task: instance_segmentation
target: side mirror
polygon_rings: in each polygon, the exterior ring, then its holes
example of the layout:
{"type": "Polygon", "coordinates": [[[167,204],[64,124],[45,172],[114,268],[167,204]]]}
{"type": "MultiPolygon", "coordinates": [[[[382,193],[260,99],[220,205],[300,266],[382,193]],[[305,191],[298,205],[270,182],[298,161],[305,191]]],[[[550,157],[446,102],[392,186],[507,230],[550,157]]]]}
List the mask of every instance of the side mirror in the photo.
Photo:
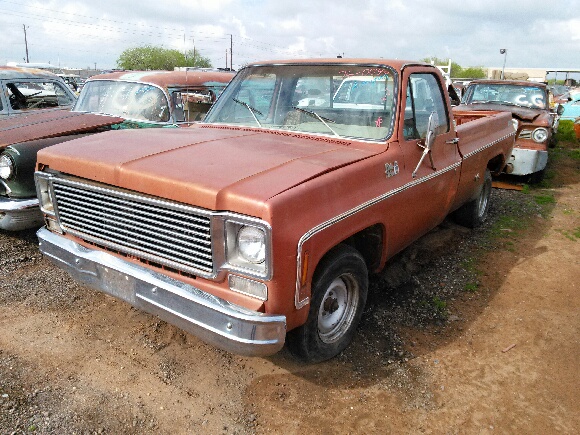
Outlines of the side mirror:
{"type": "Polygon", "coordinates": [[[564,112],[565,109],[563,105],[562,104],[558,104],[556,111],[557,115],[561,116],[564,112]]]}
{"type": "Polygon", "coordinates": [[[427,131],[425,139],[425,143],[423,146],[420,141],[418,144],[422,149],[423,147],[423,152],[419,161],[415,169],[412,174],[412,178],[416,178],[419,168],[426,156],[429,155],[431,166],[433,170],[436,170],[431,153],[431,148],[433,144],[436,137],[436,132],[439,127],[439,123],[438,116],[436,112],[431,112],[429,118],[427,127],[427,131]]]}
{"type": "Polygon", "coordinates": [[[425,141],[425,148],[430,149],[433,143],[436,136],[436,133],[439,127],[439,121],[438,116],[436,112],[431,112],[429,118],[427,127],[427,131],[425,141]]]}

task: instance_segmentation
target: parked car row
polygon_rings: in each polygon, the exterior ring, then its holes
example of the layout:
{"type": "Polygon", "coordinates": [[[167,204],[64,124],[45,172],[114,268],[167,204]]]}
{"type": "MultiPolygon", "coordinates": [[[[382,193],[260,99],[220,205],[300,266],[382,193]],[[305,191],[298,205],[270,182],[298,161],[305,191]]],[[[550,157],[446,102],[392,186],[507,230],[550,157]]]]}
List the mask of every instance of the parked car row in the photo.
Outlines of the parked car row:
{"type": "Polygon", "coordinates": [[[4,119],[0,119],[0,230],[19,230],[41,225],[43,219],[39,209],[33,177],[37,153],[40,149],[80,137],[113,129],[171,127],[182,126],[201,119],[230,80],[234,74],[227,72],[192,70],[180,71],[117,72],[95,76],[88,80],[77,100],[59,76],[44,71],[4,68],[0,70],[1,83],[8,92],[3,93],[10,106],[4,119]],[[59,89],[55,94],[46,95],[49,89],[59,89]],[[69,103],[58,106],[48,102],[69,103]],[[14,103],[23,98],[22,106],[14,103]]]}

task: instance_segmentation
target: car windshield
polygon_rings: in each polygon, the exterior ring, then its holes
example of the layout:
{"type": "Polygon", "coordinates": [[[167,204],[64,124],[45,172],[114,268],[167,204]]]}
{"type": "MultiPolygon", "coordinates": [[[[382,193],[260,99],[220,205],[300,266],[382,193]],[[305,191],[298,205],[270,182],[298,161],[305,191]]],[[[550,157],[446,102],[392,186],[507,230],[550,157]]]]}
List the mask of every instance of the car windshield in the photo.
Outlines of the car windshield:
{"type": "Polygon", "coordinates": [[[507,105],[512,105],[537,109],[547,109],[546,93],[544,89],[532,84],[528,85],[500,84],[474,84],[469,87],[464,100],[467,103],[493,103],[507,105]]]}
{"type": "Polygon", "coordinates": [[[369,66],[300,64],[296,65],[272,65],[248,67],[240,72],[220,97],[206,117],[204,122],[284,130],[376,141],[385,139],[391,134],[394,118],[395,75],[392,69],[382,66],[369,66]]]}
{"type": "Polygon", "coordinates": [[[75,100],[73,96],[69,92],[65,91],[64,86],[60,83],[49,81],[14,81],[6,84],[10,104],[13,110],[23,110],[52,108],[62,106],[70,106],[74,104],[75,100]]]}
{"type": "Polygon", "coordinates": [[[109,80],[94,80],[86,83],[75,106],[74,111],[96,113],[121,117],[130,120],[157,122],[168,122],[170,114],[168,101],[163,91],[159,88],[149,84],[109,80]]]}

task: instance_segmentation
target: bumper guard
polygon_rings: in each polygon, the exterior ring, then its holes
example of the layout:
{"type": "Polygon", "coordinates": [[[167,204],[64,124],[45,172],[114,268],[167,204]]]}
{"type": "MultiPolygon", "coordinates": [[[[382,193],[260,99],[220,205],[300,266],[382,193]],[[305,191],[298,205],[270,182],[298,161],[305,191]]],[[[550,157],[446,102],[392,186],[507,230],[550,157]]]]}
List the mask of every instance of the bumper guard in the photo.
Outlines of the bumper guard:
{"type": "Polygon", "coordinates": [[[17,199],[4,197],[0,197],[0,229],[12,231],[17,231],[42,226],[43,222],[43,216],[39,207],[39,202],[37,198],[17,199]]]}
{"type": "Polygon", "coordinates": [[[286,333],[286,316],[259,313],[230,303],[182,282],[99,250],[87,248],[64,237],[51,232],[43,227],[37,232],[41,252],[57,265],[65,270],[75,279],[93,288],[123,300],[135,307],[152,314],[196,336],[210,344],[233,353],[251,356],[262,356],[274,354],[283,347],[286,333]]]}

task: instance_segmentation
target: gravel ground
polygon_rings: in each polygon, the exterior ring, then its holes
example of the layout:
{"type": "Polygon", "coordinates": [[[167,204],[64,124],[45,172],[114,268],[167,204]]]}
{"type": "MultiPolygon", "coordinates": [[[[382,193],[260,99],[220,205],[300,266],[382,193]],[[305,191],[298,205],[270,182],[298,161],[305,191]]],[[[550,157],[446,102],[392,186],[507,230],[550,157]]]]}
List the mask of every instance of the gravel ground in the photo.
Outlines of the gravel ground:
{"type": "MultiPolygon", "coordinates": [[[[268,386],[263,383],[257,391],[255,381],[264,369],[256,359],[245,359],[199,344],[169,325],[129,308],[112,303],[103,295],[76,284],[66,274],[43,259],[38,251],[34,231],[26,231],[14,234],[0,233],[0,309],[5,313],[13,307],[42,313],[56,323],[70,324],[77,315],[83,319],[89,318],[97,306],[108,304],[128,317],[136,316],[139,325],[126,326],[128,334],[135,334],[136,348],[129,350],[111,338],[111,346],[123,347],[119,352],[135,361],[142,357],[134,370],[148,374],[182,398],[206,397],[205,409],[190,426],[180,426],[185,432],[250,433],[276,431],[276,425],[264,426],[264,410],[260,404],[265,395],[275,403],[289,403],[288,398],[304,389],[304,379],[310,379],[312,385],[340,388],[342,392],[369,385],[371,379],[380,378],[380,388],[398,393],[410,409],[433,410],[435,393],[426,388],[430,377],[411,362],[419,356],[436,347],[434,336],[456,335],[472,304],[484,305],[495,290],[483,287],[477,259],[495,249],[509,249],[517,238],[518,222],[543,218],[551,207],[538,205],[531,196],[518,191],[493,189],[488,221],[477,230],[468,230],[455,224],[449,219],[396,257],[382,273],[372,277],[368,304],[355,342],[343,354],[315,369],[305,367],[292,360],[287,351],[263,362],[280,379],[268,386]],[[208,358],[209,386],[215,386],[210,367],[217,365],[219,387],[215,393],[195,393],[190,377],[194,366],[190,360],[192,348],[196,351],[196,358],[208,358]],[[292,380],[298,372],[302,377],[296,388],[292,390],[292,380]],[[226,403],[221,390],[226,387],[230,397],[226,403]],[[426,340],[420,339],[425,331],[430,332],[426,340]],[[454,308],[462,303],[460,312],[454,308]]],[[[143,396],[132,402],[130,393],[116,392],[82,391],[81,401],[70,391],[91,389],[75,371],[60,368],[42,369],[24,357],[27,352],[17,355],[0,347],[0,434],[43,433],[171,433],[160,414],[153,412],[143,396]]],[[[99,336],[99,332],[84,324],[79,326],[88,340],[99,336]]],[[[373,397],[362,391],[355,402],[363,405],[373,397]]],[[[36,326],[37,334],[42,334],[44,326],[36,326]]],[[[141,374],[132,375],[142,383],[141,374]]],[[[100,321],[105,329],[107,318],[100,321]]]]}

